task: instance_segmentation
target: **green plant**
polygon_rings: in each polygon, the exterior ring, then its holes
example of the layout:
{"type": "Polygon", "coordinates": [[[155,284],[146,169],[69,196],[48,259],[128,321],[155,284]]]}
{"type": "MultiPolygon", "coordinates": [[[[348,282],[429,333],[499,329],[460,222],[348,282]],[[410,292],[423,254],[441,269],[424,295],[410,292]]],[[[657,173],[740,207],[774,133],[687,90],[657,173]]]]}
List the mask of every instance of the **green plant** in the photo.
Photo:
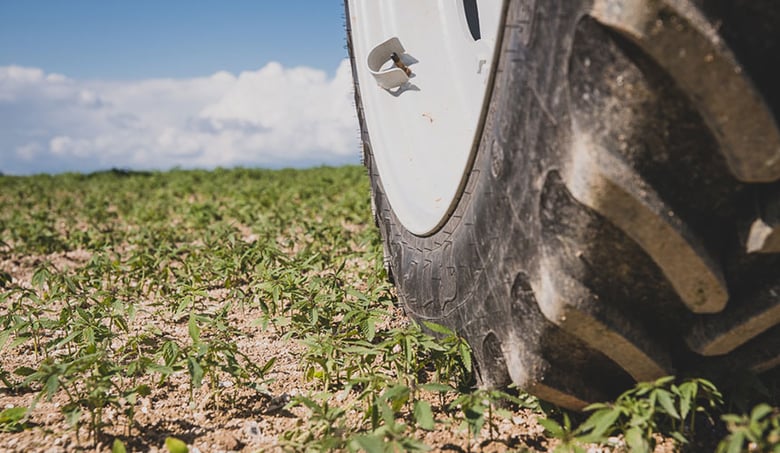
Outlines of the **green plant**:
{"type": "Polygon", "coordinates": [[[425,327],[437,335],[437,341],[428,347],[435,372],[435,380],[439,382],[446,382],[461,388],[468,387],[473,377],[472,373],[473,367],[472,362],[471,349],[467,342],[455,332],[444,326],[430,322],[424,322],[425,327]]]}
{"type": "Polygon", "coordinates": [[[112,441],[111,453],[126,453],[126,448],[123,442],[119,439],[114,439],[113,443],[112,441]]]}
{"type": "Polygon", "coordinates": [[[169,453],[188,453],[189,449],[186,443],[179,439],[174,437],[167,437],[164,444],[169,453]]]}
{"type": "Polygon", "coordinates": [[[496,430],[496,417],[511,418],[511,413],[504,408],[509,404],[523,405],[524,401],[508,393],[499,390],[479,389],[472,392],[458,395],[449,405],[449,409],[461,412],[461,428],[465,430],[475,438],[479,436],[483,428],[487,424],[491,440],[496,430]]]}
{"type": "Polygon", "coordinates": [[[294,397],[287,406],[288,409],[298,406],[306,407],[310,414],[306,426],[286,432],[282,439],[284,446],[295,451],[309,450],[324,451],[344,448],[347,441],[346,421],[344,417],[347,409],[330,404],[335,395],[327,392],[322,392],[310,397],[301,395],[294,397]]]}
{"type": "Polygon", "coordinates": [[[721,417],[727,424],[729,435],[719,443],[717,451],[721,453],[736,453],[745,451],[756,452],[776,453],[780,452],[780,409],[771,407],[767,404],[759,404],[752,409],[749,415],[726,414],[721,417]]]}
{"type": "MultiPolygon", "coordinates": [[[[340,218],[365,223],[366,194],[353,189],[365,183],[358,168],[274,172],[249,170],[146,173],[107,172],[94,174],[0,178],[0,258],[6,261],[31,254],[42,254],[30,279],[22,282],[4,267],[0,272],[0,353],[7,357],[21,353],[34,355],[30,364],[12,369],[0,360],[0,382],[10,391],[34,391],[36,395],[27,411],[33,412],[39,400],[63,394],[62,415],[76,427],[87,423],[96,441],[106,429],[115,429],[116,422],[104,416],[107,408],[124,416],[128,435],[134,426],[139,398],[159,391],[173,374],[186,370],[193,398],[195,390],[222,406],[236,406],[238,388],[251,388],[264,397],[273,360],[257,364],[236,345],[235,339],[247,334],[233,327],[236,311],[261,307],[269,319],[306,315],[292,310],[289,302],[316,297],[334,308],[324,320],[345,315],[337,302],[345,296],[361,302],[350,308],[360,329],[370,333],[378,316],[372,307],[363,317],[357,306],[373,306],[374,300],[346,285],[339,272],[322,272],[360,253],[373,254],[363,244],[376,242],[364,234],[346,234],[335,221],[340,218]],[[54,266],[51,259],[68,250],[88,254],[88,258],[54,266]],[[175,336],[182,321],[189,327],[187,338],[175,336]],[[251,225],[257,238],[246,238],[246,225],[251,225]],[[305,243],[297,256],[289,250],[299,243],[305,243]],[[328,218],[326,223],[310,222],[309,218],[328,218]],[[326,213],[340,212],[338,219],[326,213]],[[204,392],[200,383],[210,384],[204,392]]],[[[380,286],[374,278],[371,291],[380,286]]],[[[18,426],[6,419],[6,427],[18,426]]]]}
{"type": "Polygon", "coordinates": [[[722,405],[722,396],[712,383],[703,379],[687,379],[677,385],[674,377],[669,376],[650,382],[639,383],[633,388],[620,395],[614,402],[593,404],[585,408],[591,415],[573,431],[566,415],[563,424],[551,421],[541,422],[551,435],[561,440],[563,452],[567,449],[578,451],[580,445],[591,443],[605,444],[611,436],[622,435],[627,446],[633,452],[652,452],[655,447],[655,433],[671,438],[680,445],[686,445],[694,435],[696,419],[698,415],[709,417],[709,413],[722,405]]]}
{"type": "MultiPolygon", "coordinates": [[[[395,387],[390,389],[374,404],[382,423],[377,423],[377,427],[365,434],[353,435],[347,445],[351,451],[363,450],[369,453],[390,452],[429,451],[429,447],[409,435],[413,433],[413,427],[399,421],[396,415],[400,405],[405,404],[409,394],[409,388],[395,387]]],[[[425,402],[418,400],[415,404],[415,418],[418,426],[424,426],[432,428],[434,422],[433,415],[425,402]]]]}
{"type": "Polygon", "coordinates": [[[561,416],[562,418],[561,422],[552,419],[546,418],[539,419],[539,423],[544,427],[547,434],[558,440],[558,443],[553,451],[555,453],[585,453],[586,449],[582,445],[582,439],[578,438],[576,429],[572,429],[572,424],[569,415],[564,411],[561,416]]]}
{"type": "Polygon", "coordinates": [[[25,407],[11,407],[0,411],[0,432],[16,432],[24,430],[26,428],[25,419],[28,413],[28,409],[25,407]]]}
{"type": "MultiPolygon", "coordinates": [[[[26,400],[27,408],[14,408],[0,416],[0,431],[25,430],[28,417],[35,417],[43,400],[58,401],[61,420],[89,429],[93,443],[107,445],[123,432],[126,439],[143,432],[141,408],[181,386],[190,404],[183,409],[239,413],[251,410],[246,401],[269,401],[276,363],[272,357],[259,361],[241,345],[257,333],[300,344],[301,392],[290,408],[305,415],[283,441],[292,450],[332,448],[377,451],[424,448],[420,440],[430,431],[458,425],[468,441],[495,438],[497,423],[517,406],[538,409],[538,401],[523,393],[473,390],[472,352],[457,332],[432,322],[419,325],[402,320],[392,286],[386,282],[381,241],[371,223],[367,184],[359,167],[300,171],[228,170],[149,173],[0,177],[0,385],[3,391],[26,400]],[[2,263],[28,262],[24,275],[2,263]]],[[[563,418],[543,422],[550,433],[564,440],[560,448],[627,432],[679,434],[690,440],[694,429],[692,413],[711,408],[706,401],[716,393],[702,381],[647,384],[612,404],[592,407],[591,416],[605,417],[575,429],[563,418]],[[616,413],[613,423],[601,428],[616,413]]]]}

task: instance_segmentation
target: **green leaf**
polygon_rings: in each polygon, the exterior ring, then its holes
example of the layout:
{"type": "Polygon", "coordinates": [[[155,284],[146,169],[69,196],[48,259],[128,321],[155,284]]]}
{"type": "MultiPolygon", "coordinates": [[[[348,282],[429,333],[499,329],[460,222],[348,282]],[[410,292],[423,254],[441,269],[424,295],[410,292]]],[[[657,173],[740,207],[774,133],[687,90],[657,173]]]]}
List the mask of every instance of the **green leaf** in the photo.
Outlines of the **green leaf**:
{"type": "Polygon", "coordinates": [[[387,390],[383,393],[382,398],[390,403],[393,412],[398,412],[408,401],[411,393],[411,389],[403,385],[397,385],[387,390]]]}
{"type": "Polygon", "coordinates": [[[424,326],[433,332],[438,333],[442,335],[449,336],[455,336],[454,332],[448,328],[442,325],[435,323],[427,321],[423,321],[424,326]]]}
{"type": "Polygon", "coordinates": [[[599,442],[613,433],[616,428],[615,422],[621,414],[620,408],[608,408],[599,410],[593,414],[580,426],[578,430],[587,434],[587,438],[589,442],[599,442]]]}
{"type": "Polygon", "coordinates": [[[373,318],[368,320],[367,319],[364,330],[364,335],[367,341],[374,341],[376,334],[376,323],[373,318]]]}
{"type": "Polygon", "coordinates": [[[66,421],[69,426],[74,427],[78,424],[82,412],[78,406],[70,406],[72,407],[67,407],[63,409],[64,416],[66,421]]]}
{"type": "Polygon", "coordinates": [[[673,431],[675,432],[670,433],[670,436],[681,444],[686,444],[689,442],[688,441],[683,434],[677,431],[673,431]]]}
{"type": "Polygon", "coordinates": [[[672,396],[670,392],[665,390],[660,389],[656,392],[658,401],[664,410],[675,419],[680,419],[681,417],[676,409],[672,400],[672,396]]]}
{"type": "Polygon", "coordinates": [[[694,403],[696,398],[697,389],[695,383],[691,382],[685,382],[678,388],[678,392],[680,397],[680,416],[682,420],[686,419],[691,407],[692,403],[694,403]]]}
{"type": "Polygon", "coordinates": [[[588,412],[594,411],[595,410],[607,408],[611,407],[611,406],[605,403],[593,403],[593,404],[586,406],[583,410],[583,411],[588,412]]]}
{"type": "Polygon", "coordinates": [[[433,430],[435,426],[435,422],[433,413],[429,402],[422,400],[417,400],[414,405],[414,415],[417,425],[426,430],[433,430]]]}
{"type": "Polygon", "coordinates": [[[51,399],[56,392],[59,388],[60,381],[57,375],[51,375],[47,380],[44,388],[47,398],[47,399],[51,399]]]}
{"type": "Polygon", "coordinates": [[[742,453],[745,442],[745,434],[742,432],[736,432],[731,435],[719,444],[718,449],[720,451],[724,451],[727,453],[742,453]]]}
{"type": "Polygon", "coordinates": [[[120,439],[116,438],[115,438],[112,444],[111,452],[114,453],[126,453],[126,448],[124,444],[120,439]]]}
{"type": "Polygon", "coordinates": [[[200,387],[204,374],[202,367],[194,357],[188,357],[188,368],[192,381],[193,387],[200,387]]]}
{"type": "Polygon", "coordinates": [[[721,418],[724,422],[731,423],[736,423],[734,424],[741,422],[743,417],[735,414],[725,414],[721,416],[721,418]]]}
{"type": "Polygon", "coordinates": [[[0,432],[18,432],[23,431],[26,427],[23,422],[29,409],[25,407],[11,407],[3,410],[0,414],[0,432]]]}
{"type": "Polygon", "coordinates": [[[176,371],[171,367],[152,363],[147,366],[147,374],[156,373],[166,376],[173,374],[176,371]]]}
{"type": "Polygon", "coordinates": [[[493,411],[495,415],[505,420],[508,420],[512,418],[514,414],[513,411],[501,408],[497,408],[493,410],[493,411]]]}
{"type": "Polygon", "coordinates": [[[753,408],[751,412],[750,419],[753,420],[759,420],[763,418],[767,415],[773,412],[772,407],[765,403],[762,403],[753,408]]]}
{"type": "Polygon", "coordinates": [[[27,407],[12,407],[3,410],[0,414],[0,423],[8,423],[17,422],[23,419],[27,412],[27,407]]]}
{"type": "MultiPolygon", "coordinates": [[[[13,278],[10,273],[4,271],[0,271],[0,288],[4,288],[9,287],[11,283],[13,280],[13,278]]],[[[0,247],[4,246],[3,245],[1,240],[0,243],[0,247]]]]}
{"type": "Polygon", "coordinates": [[[2,350],[7,342],[11,335],[11,331],[9,330],[5,330],[1,332],[0,333],[0,350],[2,350]]]}
{"type": "Polygon", "coordinates": [[[362,435],[354,438],[350,443],[354,450],[362,449],[369,453],[384,453],[384,447],[385,445],[384,440],[382,437],[375,435],[362,435]]]}
{"type": "Polygon", "coordinates": [[[484,414],[481,414],[477,417],[474,416],[476,413],[469,414],[468,411],[466,415],[467,417],[469,426],[471,432],[474,437],[478,436],[483,427],[485,422],[485,418],[484,414]]]}
{"type": "Polygon", "coordinates": [[[452,387],[441,383],[431,382],[433,383],[428,383],[420,385],[419,388],[426,391],[438,393],[444,393],[453,392],[454,390],[452,387]]]}
{"type": "Polygon", "coordinates": [[[190,453],[186,443],[176,438],[172,437],[167,437],[165,440],[165,446],[170,453],[190,453]]]}
{"type": "Polygon", "coordinates": [[[51,278],[51,274],[48,267],[44,264],[43,266],[35,270],[31,279],[31,282],[33,286],[40,288],[47,282],[47,280],[51,278]]]}
{"type": "Polygon", "coordinates": [[[15,374],[22,377],[27,377],[35,373],[37,371],[34,369],[29,367],[24,366],[20,367],[19,367],[14,370],[14,374],[15,374]]]}
{"type": "Polygon", "coordinates": [[[192,339],[194,344],[200,342],[200,329],[197,323],[195,316],[190,315],[188,323],[188,329],[189,335],[192,339]]]}
{"type": "Polygon", "coordinates": [[[341,351],[347,353],[357,355],[361,355],[368,356],[372,355],[374,356],[378,355],[380,351],[376,348],[357,345],[353,346],[350,346],[342,348],[341,347],[341,351]]]}
{"type": "Polygon", "coordinates": [[[672,376],[667,376],[659,378],[653,384],[654,387],[662,387],[674,381],[676,377],[672,376]]]}
{"type": "Polygon", "coordinates": [[[650,447],[647,441],[644,437],[641,429],[635,427],[631,427],[626,431],[625,436],[626,445],[629,447],[629,451],[633,453],[650,453],[650,447]]]}
{"type": "Polygon", "coordinates": [[[539,424],[541,424],[550,435],[556,438],[563,438],[565,433],[563,428],[560,424],[555,421],[550,419],[545,418],[543,419],[538,419],[539,424]]]}
{"type": "Polygon", "coordinates": [[[471,352],[470,348],[466,342],[461,343],[459,348],[460,354],[461,359],[465,368],[467,372],[471,372],[472,370],[471,352]]]}

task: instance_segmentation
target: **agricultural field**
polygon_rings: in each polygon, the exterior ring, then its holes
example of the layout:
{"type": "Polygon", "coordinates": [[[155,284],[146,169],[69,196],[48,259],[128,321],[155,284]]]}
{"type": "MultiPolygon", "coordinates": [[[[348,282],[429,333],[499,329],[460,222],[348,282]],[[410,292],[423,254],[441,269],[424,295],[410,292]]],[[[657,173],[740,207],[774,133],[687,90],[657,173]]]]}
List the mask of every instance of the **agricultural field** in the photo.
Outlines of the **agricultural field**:
{"type": "Polygon", "coordinates": [[[725,417],[720,392],[706,380],[668,378],[639,385],[611,403],[592,406],[586,415],[567,414],[517,390],[477,390],[469,346],[454,333],[434,324],[419,326],[406,320],[384,272],[381,242],[371,216],[368,182],[361,167],[301,170],[231,170],[136,173],[117,170],[93,174],[22,177],[0,176],[0,451],[202,451],[556,451],[676,451],[698,443],[694,430],[711,432],[703,442],[726,451],[780,451],[780,412],[766,403],[725,417]]]}

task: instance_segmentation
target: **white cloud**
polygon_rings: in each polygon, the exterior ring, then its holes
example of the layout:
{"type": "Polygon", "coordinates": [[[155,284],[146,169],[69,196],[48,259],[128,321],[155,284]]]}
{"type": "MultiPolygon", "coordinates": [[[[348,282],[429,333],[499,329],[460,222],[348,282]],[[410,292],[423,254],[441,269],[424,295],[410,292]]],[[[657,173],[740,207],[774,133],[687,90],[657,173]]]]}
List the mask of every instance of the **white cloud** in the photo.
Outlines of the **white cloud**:
{"type": "Polygon", "coordinates": [[[77,80],[58,74],[48,74],[40,69],[14,66],[0,67],[0,172],[27,173],[43,171],[89,171],[113,167],[155,169],[165,169],[173,166],[198,167],[253,165],[277,167],[351,163],[358,162],[357,126],[352,100],[352,84],[349,63],[345,60],[331,78],[325,71],[305,67],[285,68],[275,62],[255,71],[248,71],[235,75],[222,71],[208,77],[185,79],[153,79],[133,81],[77,80]]]}

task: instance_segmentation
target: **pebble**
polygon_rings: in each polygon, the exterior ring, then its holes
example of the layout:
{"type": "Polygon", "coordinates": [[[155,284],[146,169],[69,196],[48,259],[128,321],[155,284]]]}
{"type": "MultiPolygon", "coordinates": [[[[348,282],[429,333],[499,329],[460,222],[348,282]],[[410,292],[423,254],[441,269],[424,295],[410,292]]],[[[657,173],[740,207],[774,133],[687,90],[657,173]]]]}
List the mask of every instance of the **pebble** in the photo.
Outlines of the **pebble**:
{"type": "Polygon", "coordinates": [[[220,446],[227,450],[236,450],[240,447],[240,443],[233,434],[228,432],[225,432],[217,435],[217,441],[220,446]]]}
{"type": "Polygon", "coordinates": [[[262,433],[260,427],[256,421],[249,421],[245,423],[244,430],[244,434],[249,438],[255,440],[260,437],[262,433]]]}
{"type": "Polygon", "coordinates": [[[272,413],[281,410],[291,399],[290,395],[286,393],[282,393],[282,394],[272,398],[267,404],[264,410],[265,413],[272,413]]]}

